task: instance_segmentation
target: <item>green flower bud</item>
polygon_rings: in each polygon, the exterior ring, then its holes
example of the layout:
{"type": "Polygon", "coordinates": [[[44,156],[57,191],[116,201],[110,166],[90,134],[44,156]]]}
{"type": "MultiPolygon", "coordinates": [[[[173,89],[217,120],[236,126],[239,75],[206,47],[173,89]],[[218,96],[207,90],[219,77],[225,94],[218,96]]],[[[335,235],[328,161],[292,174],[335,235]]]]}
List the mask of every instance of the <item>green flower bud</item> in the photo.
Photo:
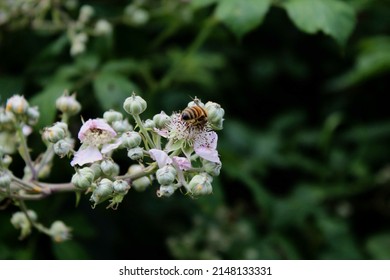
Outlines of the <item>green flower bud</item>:
{"type": "Polygon", "coordinates": [[[116,180],[115,182],[114,180],[113,186],[114,192],[120,194],[126,194],[130,188],[129,184],[126,181],[122,180],[116,180]]]}
{"type": "Polygon", "coordinates": [[[114,121],[111,125],[114,130],[119,133],[123,133],[128,131],[132,131],[133,129],[132,125],[129,123],[127,119],[123,120],[114,121]]]}
{"type": "Polygon", "coordinates": [[[94,163],[89,167],[93,170],[94,174],[94,180],[98,179],[102,174],[102,170],[100,164],[95,162],[96,163],[94,163]]]}
{"type": "Polygon", "coordinates": [[[169,116],[163,111],[160,112],[162,113],[156,114],[153,118],[153,120],[155,124],[156,128],[158,128],[160,129],[165,127],[170,121],[170,116],[169,116]]]}
{"type": "Polygon", "coordinates": [[[81,105],[80,104],[76,99],[76,95],[74,92],[70,97],[68,91],[64,91],[64,94],[56,100],[56,108],[61,112],[70,116],[71,116],[75,115],[79,113],[81,109],[81,105]]]}
{"type": "Polygon", "coordinates": [[[78,188],[82,190],[85,190],[91,186],[95,176],[94,172],[91,168],[87,167],[84,167],[76,172],[72,177],[71,182],[78,188]]]}
{"type": "Polygon", "coordinates": [[[222,163],[220,162],[213,162],[205,160],[202,160],[204,169],[209,175],[214,176],[219,176],[222,165],[222,163]]]}
{"type": "Polygon", "coordinates": [[[113,177],[119,174],[119,168],[118,164],[117,164],[111,160],[103,160],[100,165],[100,167],[103,173],[106,175],[110,177],[113,177]]]}
{"type": "Polygon", "coordinates": [[[159,190],[157,190],[157,196],[160,197],[169,197],[175,192],[176,188],[172,185],[164,185],[160,186],[159,190]]]}
{"type": "Polygon", "coordinates": [[[157,181],[162,185],[169,185],[173,183],[176,177],[177,173],[176,169],[172,166],[170,165],[166,165],[161,168],[157,170],[156,175],[157,181]]]}
{"type": "MultiPolygon", "coordinates": [[[[24,212],[19,211],[19,212],[14,213],[11,218],[11,224],[17,229],[21,229],[21,233],[19,238],[22,239],[29,235],[31,232],[32,226],[30,222],[26,216],[24,212]]],[[[37,219],[37,214],[32,210],[27,210],[27,214],[31,221],[36,221],[37,219]]]]}
{"type": "Polygon", "coordinates": [[[224,110],[220,105],[214,102],[209,102],[211,101],[207,102],[205,106],[208,116],[208,118],[207,119],[211,126],[214,130],[220,130],[223,128],[223,124],[224,110]]]}
{"type": "Polygon", "coordinates": [[[83,23],[87,23],[93,15],[94,13],[94,8],[92,6],[88,5],[84,5],[80,8],[79,21],[83,23]]]}
{"type": "Polygon", "coordinates": [[[30,125],[34,125],[38,122],[40,114],[38,107],[29,107],[26,112],[28,119],[27,123],[30,125]]]}
{"type": "Polygon", "coordinates": [[[28,102],[26,100],[23,96],[17,95],[15,95],[13,96],[7,100],[6,107],[6,111],[12,112],[13,113],[17,115],[21,115],[26,113],[29,106],[28,102]]]}
{"type": "Polygon", "coordinates": [[[1,159],[0,157],[1,161],[0,165],[4,167],[4,168],[8,168],[9,166],[12,162],[12,157],[9,155],[4,155],[1,159]]]}
{"type": "Polygon", "coordinates": [[[114,189],[113,188],[113,183],[111,180],[104,178],[98,183],[98,184],[96,188],[93,192],[91,196],[90,201],[95,203],[94,204],[93,207],[111,197],[113,193],[114,189]]]}
{"type": "Polygon", "coordinates": [[[1,130],[3,130],[7,129],[8,130],[12,130],[14,127],[15,121],[15,117],[13,113],[9,111],[5,111],[4,108],[0,107],[0,126],[1,130]]]}
{"type": "Polygon", "coordinates": [[[107,122],[111,124],[112,123],[116,121],[121,121],[123,120],[123,116],[122,113],[119,112],[111,109],[111,110],[104,112],[103,117],[107,122]]]}
{"type": "Polygon", "coordinates": [[[121,137],[123,147],[128,149],[132,149],[137,147],[141,144],[142,138],[139,133],[134,131],[124,133],[121,137]]]}
{"type": "Polygon", "coordinates": [[[152,129],[156,126],[153,120],[149,119],[147,119],[144,123],[144,127],[148,129],[152,129]]]}
{"type": "Polygon", "coordinates": [[[67,227],[62,221],[56,220],[58,221],[53,222],[49,230],[50,236],[52,237],[53,241],[60,243],[70,239],[71,237],[71,233],[70,235],[71,229],[72,228],[67,227]]]}
{"type": "Polygon", "coordinates": [[[6,189],[10,186],[11,182],[11,176],[7,173],[9,172],[1,172],[0,175],[0,188],[2,188],[6,189]]]}
{"type": "MultiPolygon", "coordinates": [[[[151,182],[149,178],[145,176],[143,176],[131,182],[131,186],[137,191],[144,191],[150,184],[151,186],[151,182]]],[[[135,165],[131,165],[128,170],[128,174],[132,175],[137,173],[143,171],[143,167],[142,166],[138,164],[133,164],[135,165]]]]}
{"type": "Polygon", "coordinates": [[[205,173],[195,175],[191,180],[189,184],[188,183],[188,188],[189,192],[193,195],[204,195],[212,193],[212,187],[211,183],[212,181],[212,177],[205,173]]]}
{"type": "Polygon", "coordinates": [[[138,115],[145,111],[147,107],[147,104],[145,100],[139,96],[136,96],[134,92],[133,95],[127,98],[124,103],[123,106],[124,110],[129,114],[134,115],[138,115]]]}
{"type": "Polygon", "coordinates": [[[66,139],[62,139],[57,142],[53,145],[54,152],[59,156],[62,158],[67,155],[72,151],[74,145],[73,144],[73,139],[67,138],[66,139]]]}
{"type": "Polygon", "coordinates": [[[112,27],[111,22],[110,24],[107,20],[101,19],[97,21],[95,25],[95,30],[94,30],[96,35],[108,35],[112,33],[112,27]]]}
{"type": "Polygon", "coordinates": [[[130,159],[134,160],[138,160],[143,158],[143,148],[139,147],[136,147],[128,150],[128,154],[127,154],[130,159]]]}
{"type": "Polygon", "coordinates": [[[43,139],[49,142],[54,143],[58,142],[58,141],[63,139],[66,137],[68,129],[67,126],[67,124],[62,122],[58,122],[53,125],[53,126],[45,128],[42,135],[43,139]]]}

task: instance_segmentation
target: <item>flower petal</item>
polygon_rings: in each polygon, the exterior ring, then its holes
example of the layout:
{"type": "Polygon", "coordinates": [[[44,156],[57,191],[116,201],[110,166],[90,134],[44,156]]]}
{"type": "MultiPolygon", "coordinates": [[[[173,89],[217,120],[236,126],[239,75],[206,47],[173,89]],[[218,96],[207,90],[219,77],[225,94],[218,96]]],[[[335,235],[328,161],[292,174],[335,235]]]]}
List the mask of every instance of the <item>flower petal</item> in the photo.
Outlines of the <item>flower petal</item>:
{"type": "Polygon", "coordinates": [[[178,167],[182,170],[187,170],[191,168],[191,163],[187,158],[183,157],[174,156],[172,159],[173,162],[177,164],[178,167]]]}
{"type": "Polygon", "coordinates": [[[87,163],[90,163],[104,159],[97,147],[91,146],[84,147],[82,146],[74,155],[74,157],[71,162],[72,167],[73,166],[77,164],[81,166],[87,163]]]}
{"type": "Polygon", "coordinates": [[[79,134],[78,132],[78,137],[81,142],[84,140],[86,132],[93,129],[98,129],[106,131],[111,134],[112,137],[116,136],[118,134],[110,127],[112,126],[108,125],[104,119],[90,119],[84,123],[80,129],[79,134]]]}
{"type": "Polygon", "coordinates": [[[220,161],[217,150],[215,150],[205,147],[196,147],[198,148],[194,148],[196,154],[205,159],[212,162],[220,163],[220,161]]]}
{"type": "Polygon", "coordinates": [[[122,143],[122,139],[120,138],[118,138],[114,143],[108,144],[104,144],[101,150],[102,153],[105,154],[119,147],[122,143]]]}
{"type": "Polygon", "coordinates": [[[150,149],[149,152],[153,160],[154,159],[156,161],[159,167],[160,168],[161,168],[166,165],[172,163],[172,159],[169,157],[167,153],[161,150],[155,149],[150,149]]]}

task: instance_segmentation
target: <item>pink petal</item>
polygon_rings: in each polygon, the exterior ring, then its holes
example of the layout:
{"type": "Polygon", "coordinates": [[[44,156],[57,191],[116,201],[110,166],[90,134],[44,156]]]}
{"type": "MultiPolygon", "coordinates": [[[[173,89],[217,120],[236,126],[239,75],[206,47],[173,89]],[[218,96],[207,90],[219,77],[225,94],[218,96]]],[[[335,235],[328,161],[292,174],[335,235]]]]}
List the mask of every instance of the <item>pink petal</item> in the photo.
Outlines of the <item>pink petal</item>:
{"type": "Polygon", "coordinates": [[[97,148],[93,146],[88,146],[84,148],[82,147],[74,154],[74,158],[72,159],[71,164],[72,166],[76,165],[76,164],[81,166],[87,163],[91,163],[97,161],[102,160],[102,155],[98,149],[99,148],[97,148]]]}
{"type": "Polygon", "coordinates": [[[152,149],[148,151],[150,152],[151,158],[155,160],[160,168],[168,164],[171,164],[172,162],[171,158],[169,157],[167,153],[161,150],[156,149],[152,149]]]}
{"type": "Polygon", "coordinates": [[[198,148],[194,148],[195,153],[201,157],[209,161],[213,162],[220,163],[220,161],[217,150],[215,150],[205,147],[196,147],[198,148]]]}
{"type": "Polygon", "coordinates": [[[113,143],[109,144],[107,144],[103,145],[101,152],[104,154],[105,154],[117,148],[121,145],[122,141],[120,138],[118,139],[113,143]]]}
{"type": "Polygon", "coordinates": [[[159,135],[165,138],[168,138],[169,134],[167,129],[160,129],[154,128],[154,131],[159,135]]]}
{"type": "Polygon", "coordinates": [[[175,156],[172,159],[172,161],[176,163],[181,170],[187,170],[191,168],[191,163],[187,158],[175,156]]]}
{"type": "Polygon", "coordinates": [[[98,129],[109,132],[113,138],[117,133],[107,124],[105,120],[101,119],[90,119],[82,125],[78,134],[78,137],[82,143],[83,139],[84,140],[86,132],[93,129],[98,129]]]}

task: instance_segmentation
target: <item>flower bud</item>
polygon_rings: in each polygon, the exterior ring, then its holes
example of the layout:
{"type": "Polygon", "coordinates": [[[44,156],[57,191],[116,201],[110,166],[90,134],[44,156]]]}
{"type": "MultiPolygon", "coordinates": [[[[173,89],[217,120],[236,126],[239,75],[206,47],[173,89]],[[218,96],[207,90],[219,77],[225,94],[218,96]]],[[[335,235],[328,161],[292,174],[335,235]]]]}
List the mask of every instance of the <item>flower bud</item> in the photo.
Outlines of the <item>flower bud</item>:
{"type": "Polygon", "coordinates": [[[130,159],[134,160],[138,160],[143,158],[143,148],[139,147],[136,147],[128,150],[128,154],[127,154],[130,159]]]}
{"type": "Polygon", "coordinates": [[[135,93],[133,93],[133,95],[127,98],[124,103],[123,106],[124,110],[129,114],[134,115],[138,115],[145,111],[147,107],[147,104],[145,100],[139,96],[135,95],[135,93]]]}
{"type": "Polygon", "coordinates": [[[89,167],[93,170],[94,174],[94,180],[98,179],[101,175],[102,174],[102,170],[100,164],[101,163],[94,163],[89,167]]]}
{"type": "Polygon", "coordinates": [[[162,113],[156,114],[153,118],[153,120],[155,124],[155,127],[160,129],[165,127],[170,121],[170,116],[169,116],[163,111],[160,112],[162,113]]]}
{"type": "Polygon", "coordinates": [[[73,140],[69,138],[65,138],[67,139],[62,139],[57,142],[53,145],[54,152],[61,158],[62,158],[67,155],[72,151],[74,145],[73,144],[73,140]]]}
{"type": "Polygon", "coordinates": [[[5,168],[8,168],[9,166],[12,162],[12,157],[9,155],[4,155],[4,156],[0,158],[1,159],[0,164],[2,166],[5,168]]]}
{"type": "Polygon", "coordinates": [[[121,137],[123,147],[128,149],[132,149],[137,147],[141,144],[142,138],[139,133],[134,131],[124,133],[121,137]]]}
{"type": "MultiPolygon", "coordinates": [[[[131,182],[131,186],[137,191],[144,191],[150,184],[151,186],[151,182],[149,178],[145,176],[144,176],[137,179],[136,179],[131,182]]],[[[135,165],[131,165],[128,170],[128,174],[132,175],[142,171],[143,169],[143,167],[142,166],[138,164],[133,164],[135,165]]]]}
{"type": "Polygon", "coordinates": [[[20,211],[13,214],[11,218],[11,224],[17,229],[21,229],[20,239],[22,239],[31,233],[32,226],[29,220],[30,219],[32,221],[36,221],[37,219],[37,214],[32,210],[27,210],[27,214],[29,218],[27,218],[25,213],[20,211]]]}
{"type": "Polygon", "coordinates": [[[189,192],[193,195],[203,195],[210,194],[212,191],[212,187],[211,183],[212,181],[212,177],[205,173],[195,175],[191,180],[189,184],[188,183],[188,188],[189,192]]]}
{"type": "Polygon", "coordinates": [[[95,26],[95,30],[96,35],[108,35],[112,33],[112,27],[111,23],[104,19],[100,19],[96,22],[95,26]]]}
{"type": "Polygon", "coordinates": [[[113,183],[111,180],[104,178],[98,183],[98,184],[96,188],[93,192],[91,196],[90,201],[94,202],[94,207],[98,204],[111,197],[113,193],[114,189],[113,188],[113,183]]]}
{"type": "Polygon", "coordinates": [[[26,100],[23,96],[17,95],[15,95],[13,96],[7,100],[6,107],[6,111],[12,112],[13,113],[17,115],[20,115],[25,114],[29,106],[28,102],[26,100]]]}
{"type": "Polygon", "coordinates": [[[54,241],[59,243],[70,239],[71,237],[71,233],[70,235],[71,230],[72,229],[68,227],[61,221],[58,220],[53,222],[49,230],[50,235],[54,241]]]}
{"type": "Polygon", "coordinates": [[[115,121],[111,124],[113,129],[117,132],[119,133],[123,133],[127,131],[132,131],[133,129],[132,125],[129,123],[127,119],[123,120],[121,120],[115,121]]]}
{"type": "Polygon", "coordinates": [[[70,116],[71,116],[75,115],[79,113],[81,109],[81,105],[80,104],[76,99],[76,95],[75,93],[70,96],[69,95],[68,91],[65,91],[63,95],[56,100],[56,108],[61,112],[70,116]]]}
{"type": "Polygon", "coordinates": [[[74,187],[78,188],[82,190],[85,190],[91,186],[95,176],[94,172],[91,168],[87,167],[84,167],[76,172],[72,177],[71,182],[76,186],[74,187]]]}
{"type": "Polygon", "coordinates": [[[116,121],[121,121],[123,120],[123,116],[122,113],[119,112],[111,109],[111,110],[104,112],[103,117],[107,122],[111,124],[112,123],[116,121]]]}
{"type": "Polygon", "coordinates": [[[14,127],[15,117],[13,113],[9,111],[4,110],[4,108],[0,107],[0,126],[1,130],[12,130],[14,127]]]}
{"type": "Polygon", "coordinates": [[[153,129],[155,126],[155,124],[153,120],[149,119],[147,119],[146,121],[145,119],[144,126],[144,127],[148,129],[149,127],[149,129],[153,129]]]}
{"type": "Polygon", "coordinates": [[[0,188],[2,188],[6,189],[10,186],[11,182],[11,176],[7,173],[9,172],[1,172],[0,175],[0,188]]]}
{"type": "Polygon", "coordinates": [[[205,106],[208,116],[208,118],[207,119],[210,124],[214,130],[221,130],[223,127],[223,123],[224,109],[218,104],[214,102],[208,101],[205,106]]]}
{"type": "Polygon", "coordinates": [[[156,171],[156,177],[158,181],[161,185],[169,185],[173,183],[175,179],[177,174],[176,170],[173,166],[169,165],[166,165],[156,171]]]}
{"type": "Polygon", "coordinates": [[[27,123],[30,125],[34,125],[38,122],[40,114],[38,107],[29,107],[26,112],[28,119],[27,123]]]}
{"type": "Polygon", "coordinates": [[[199,106],[203,108],[205,108],[204,102],[203,104],[200,100],[200,98],[199,100],[196,96],[194,100],[189,102],[187,106],[188,107],[199,106]]]}
{"type": "Polygon", "coordinates": [[[129,184],[126,181],[122,180],[116,180],[115,182],[114,180],[113,186],[114,192],[120,194],[126,194],[127,192],[130,188],[129,184]]]}
{"type": "Polygon", "coordinates": [[[156,193],[158,197],[169,197],[175,192],[176,188],[172,185],[163,185],[161,186],[160,187],[158,191],[157,189],[157,193],[156,193]]]}
{"type": "Polygon", "coordinates": [[[80,8],[79,21],[83,23],[84,23],[88,22],[93,15],[94,13],[94,8],[92,6],[88,5],[84,5],[80,8]]]}
{"type": "Polygon", "coordinates": [[[220,162],[213,162],[205,160],[202,160],[204,169],[209,175],[214,176],[219,176],[222,165],[222,163],[220,162]]]}
{"type": "Polygon", "coordinates": [[[118,164],[117,164],[111,160],[103,160],[100,165],[102,172],[106,175],[110,177],[113,177],[119,174],[119,168],[118,164]]]}
{"type": "Polygon", "coordinates": [[[53,126],[45,128],[42,135],[43,139],[49,142],[54,143],[58,142],[58,141],[63,139],[66,137],[68,129],[67,126],[67,124],[62,122],[58,122],[53,125],[53,126]]]}

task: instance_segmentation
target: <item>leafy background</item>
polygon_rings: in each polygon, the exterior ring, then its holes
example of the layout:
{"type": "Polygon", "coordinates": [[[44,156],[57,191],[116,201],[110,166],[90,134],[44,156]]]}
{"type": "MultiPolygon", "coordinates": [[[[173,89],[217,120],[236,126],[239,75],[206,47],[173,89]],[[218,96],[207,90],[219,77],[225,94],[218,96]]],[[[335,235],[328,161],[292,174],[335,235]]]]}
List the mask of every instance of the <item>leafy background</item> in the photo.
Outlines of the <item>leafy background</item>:
{"type": "MultiPolygon", "coordinates": [[[[169,112],[181,110],[193,96],[220,103],[226,112],[224,129],[219,134],[219,151],[223,164],[221,175],[213,183],[214,195],[192,199],[178,193],[168,199],[156,198],[156,185],[141,194],[131,190],[117,211],[107,210],[102,206],[92,210],[86,196],[76,208],[73,194],[59,194],[42,201],[28,203],[44,224],[60,218],[73,228],[73,240],[60,244],[52,243],[47,236],[35,232],[25,240],[17,240],[18,234],[9,221],[16,207],[11,206],[0,211],[0,258],[9,259],[390,259],[390,167],[389,162],[390,118],[388,106],[388,76],[390,68],[390,8],[387,1],[373,0],[260,0],[232,1],[228,0],[58,1],[53,1],[49,11],[41,15],[17,10],[6,19],[7,4],[0,4],[0,91],[2,104],[12,94],[21,93],[41,109],[41,119],[36,131],[56,120],[54,101],[66,88],[75,92],[83,106],[83,118],[100,117],[105,110],[112,108],[120,110],[124,99],[134,90],[148,101],[148,109],[142,117],[149,118],[162,110],[169,112]],[[57,28],[33,25],[34,20],[40,16],[45,21],[54,21],[56,9],[68,11],[71,18],[76,18],[82,4],[90,4],[96,10],[92,19],[103,18],[113,23],[113,32],[108,36],[90,36],[84,53],[72,57],[69,52],[70,42],[66,24],[57,28]]],[[[70,181],[72,171],[67,160],[55,159],[56,168],[48,180],[52,182],[70,181]]],[[[43,148],[37,133],[29,139],[34,154],[43,148]]],[[[23,168],[22,160],[15,157],[12,166],[15,173],[20,175],[23,168]]],[[[124,156],[119,159],[122,169],[126,169],[131,162],[124,156]]],[[[81,121],[74,117],[71,129],[76,134],[81,121]]]]}

